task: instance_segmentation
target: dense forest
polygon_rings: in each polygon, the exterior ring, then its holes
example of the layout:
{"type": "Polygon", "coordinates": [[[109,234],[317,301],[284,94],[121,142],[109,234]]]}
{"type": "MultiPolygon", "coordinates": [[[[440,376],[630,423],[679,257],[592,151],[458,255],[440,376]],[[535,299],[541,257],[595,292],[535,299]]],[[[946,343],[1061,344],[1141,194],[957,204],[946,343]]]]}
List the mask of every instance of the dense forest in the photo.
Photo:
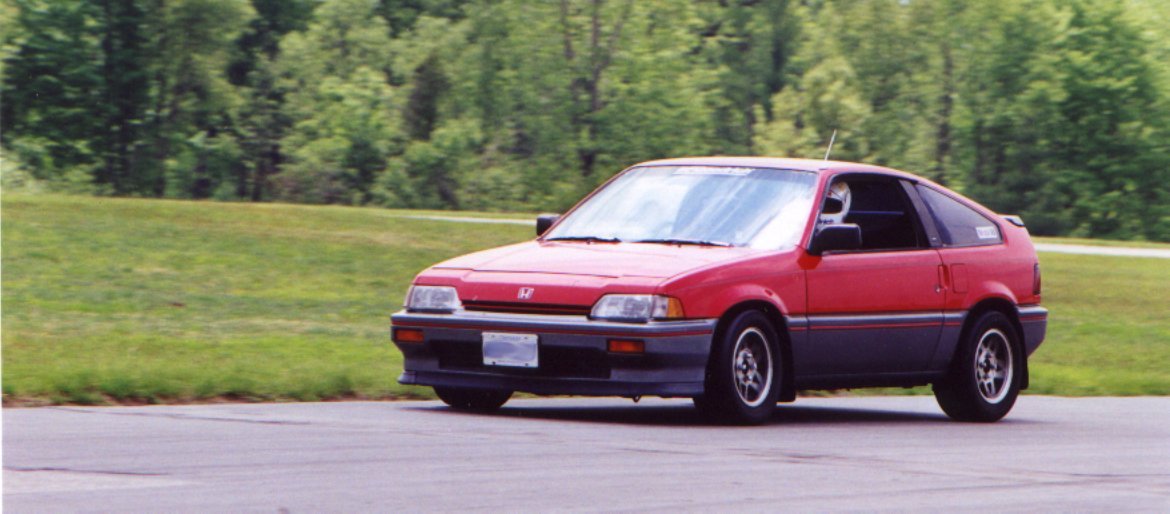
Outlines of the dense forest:
{"type": "Polygon", "coordinates": [[[4,0],[0,5],[2,187],[103,195],[322,203],[451,209],[558,210],[631,163],[653,158],[705,154],[750,154],[820,158],[835,129],[834,158],[882,164],[921,174],[970,195],[1000,212],[1022,214],[1034,233],[1170,241],[1170,0],[4,0]]]}

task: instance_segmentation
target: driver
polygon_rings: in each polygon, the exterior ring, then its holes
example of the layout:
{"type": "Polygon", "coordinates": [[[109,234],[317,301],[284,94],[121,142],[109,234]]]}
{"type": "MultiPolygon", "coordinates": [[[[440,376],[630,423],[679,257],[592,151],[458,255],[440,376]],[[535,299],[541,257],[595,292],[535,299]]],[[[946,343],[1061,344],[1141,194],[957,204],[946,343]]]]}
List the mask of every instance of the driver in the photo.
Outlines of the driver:
{"type": "Polygon", "coordinates": [[[838,181],[831,185],[826,195],[826,199],[821,213],[818,219],[818,226],[843,223],[849,211],[851,204],[851,192],[848,184],[842,181],[838,181]]]}

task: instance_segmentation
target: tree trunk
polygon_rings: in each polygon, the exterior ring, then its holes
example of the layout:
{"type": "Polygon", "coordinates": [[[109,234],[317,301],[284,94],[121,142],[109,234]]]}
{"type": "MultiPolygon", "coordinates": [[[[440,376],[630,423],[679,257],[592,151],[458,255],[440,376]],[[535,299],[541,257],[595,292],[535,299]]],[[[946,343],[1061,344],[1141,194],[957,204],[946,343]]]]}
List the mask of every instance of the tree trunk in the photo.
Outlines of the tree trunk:
{"type": "Polygon", "coordinates": [[[935,153],[934,179],[940,184],[947,185],[946,168],[952,144],[951,137],[951,120],[954,98],[954,89],[953,70],[954,66],[952,53],[949,45],[944,44],[942,49],[943,59],[943,91],[939,98],[939,109],[935,153]]]}
{"type": "MultiPolygon", "coordinates": [[[[610,65],[618,44],[626,18],[628,18],[633,5],[633,0],[628,0],[605,41],[602,41],[602,26],[601,13],[605,0],[591,0],[590,29],[587,75],[583,76],[579,75],[570,82],[569,89],[573,105],[570,122],[574,130],[584,126],[587,140],[579,144],[577,151],[582,176],[589,179],[593,175],[598,154],[597,145],[600,130],[598,126],[597,115],[605,106],[601,89],[604,73],[610,65]],[[587,105],[581,106],[581,96],[586,96],[587,105]]],[[[573,37],[569,22],[569,0],[562,0],[560,4],[565,58],[571,69],[576,63],[576,53],[573,46],[573,37]]]]}

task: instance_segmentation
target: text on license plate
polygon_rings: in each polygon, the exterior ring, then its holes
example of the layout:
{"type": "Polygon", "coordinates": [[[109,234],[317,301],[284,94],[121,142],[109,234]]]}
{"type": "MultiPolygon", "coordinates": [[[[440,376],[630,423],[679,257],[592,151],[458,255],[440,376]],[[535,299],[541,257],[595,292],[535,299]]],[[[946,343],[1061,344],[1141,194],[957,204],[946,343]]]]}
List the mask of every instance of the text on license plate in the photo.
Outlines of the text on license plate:
{"type": "Polygon", "coordinates": [[[538,336],[533,334],[526,334],[491,332],[483,332],[483,364],[491,366],[502,366],[532,368],[538,367],[538,336]]]}

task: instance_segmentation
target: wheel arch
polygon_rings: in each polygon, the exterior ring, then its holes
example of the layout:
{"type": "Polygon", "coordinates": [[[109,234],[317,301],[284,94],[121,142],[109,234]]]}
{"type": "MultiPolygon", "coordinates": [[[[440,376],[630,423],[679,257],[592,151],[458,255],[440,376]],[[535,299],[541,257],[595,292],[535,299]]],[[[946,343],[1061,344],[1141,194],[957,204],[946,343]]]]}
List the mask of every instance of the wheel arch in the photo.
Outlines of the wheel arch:
{"type": "Polygon", "coordinates": [[[1021,374],[1020,389],[1027,389],[1029,384],[1028,360],[1023,339],[1024,335],[1023,327],[1020,321],[1016,304],[1009,300],[1001,297],[992,297],[981,300],[971,307],[966,315],[960,336],[960,340],[966,340],[973,325],[984,313],[995,311],[1005,315],[1011,323],[1016,335],[1018,363],[1021,374]]]}
{"type": "MultiPolygon", "coordinates": [[[[776,305],[764,300],[746,300],[733,305],[720,316],[713,334],[714,340],[720,340],[731,323],[741,313],[752,310],[760,311],[771,323],[779,338],[777,342],[781,356],[782,376],[779,400],[783,402],[790,402],[795,400],[794,373],[792,357],[792,342],[790,333],[782,311],[776,305]]],[[[713,356],[708,356],[709,366],[713,356]]]]}

